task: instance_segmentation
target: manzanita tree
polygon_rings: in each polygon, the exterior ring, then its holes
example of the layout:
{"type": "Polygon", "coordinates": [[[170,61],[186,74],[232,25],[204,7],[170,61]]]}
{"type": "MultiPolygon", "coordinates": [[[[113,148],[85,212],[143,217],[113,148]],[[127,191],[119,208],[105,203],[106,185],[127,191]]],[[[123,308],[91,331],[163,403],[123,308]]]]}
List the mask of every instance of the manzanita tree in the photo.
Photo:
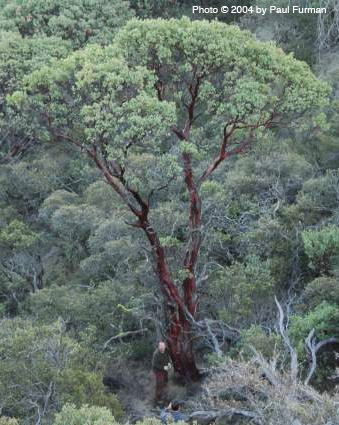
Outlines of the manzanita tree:
{"type": "Polygon", "coordinates": [[[327,85],[317,80],[305,63],[299,62],[271,44],[258,42],[252,35],[237,28],[216,22],[192,22],[187,19],[164,21],[160,20],[132,20],[118,34],[113,45],[104,48],[94,45],[33,73],[26,80],[26,90],[12,94],[11,101],[14,107],[19,108],[24,120],[41,140],[58,142],[62,141],[75,145],[92,159],[111,187],[120,197],[134,219],[129,224],[143,231],[152,249],[160,286],[165,302],[167,317],[166,337],[176,370],[184,377],[194,379],[200,377],[194,354],[193,339],[193,326],[199,315],[196,272],[202,240],[203,225],[201,187],[221,164],[233,156],[247,152],[255,140],[262,139],[272,127],[296,122],[309,111],[313,112],[325,104],[328,91],[327,85]],[[160,191],[180,182],[186,187],[188,209],[187,230],[184,236],[181,273],[171,269],[164,244],[165,234],[160,235],[152,217],[160,191]]]}

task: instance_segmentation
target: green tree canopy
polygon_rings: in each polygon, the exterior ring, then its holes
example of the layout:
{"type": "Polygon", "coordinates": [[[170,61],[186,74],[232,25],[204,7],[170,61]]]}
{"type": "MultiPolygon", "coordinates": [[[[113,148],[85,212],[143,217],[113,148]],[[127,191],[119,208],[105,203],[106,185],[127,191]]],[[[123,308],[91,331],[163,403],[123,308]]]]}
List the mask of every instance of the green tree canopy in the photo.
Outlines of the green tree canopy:
{"type": "Polygon", "coordinates": [[[75,0],[71,2],[64,0],[51,0],[47,1],[41,0],[30,1],[24,0],[14,0],[9,2],[1,9],[0,16],[0,28],[11,31],[16,30],[24,37],[34,37],[44,35],[49,37],[54,36],[59,37],[65,40],[70,40],[75,47],[80,47],[90,41],[106,44],[112,40],[117,29],[123,25],[133,14],[129,7],[129,2],[126,0],[75,0]]]}
{"type": "Polygon", "coordinates": [[[53,59],[66,57],[71,51],[71,43],[56,36],[47,37],[45,36],[26,39],[16,32],[11,27],[9,32],[4,31],[0,24],[0,49],[1,53],[0,60],[0,78],[1,82],[0,87],[0,162],[7,162],[14,157],[22,154],[32,141],[30,135],[27,131],[20,132],[20,116],[11,115],[6,102],[6,96],[21,87],[22,78],[31,72],[53,61],[53,59]]]}
{"type": "Polygon", "coordinates": [[[34,72],[25,79],[26,90],[16,92],[10,97],[11,104],[25,116],[24,125],[41,141],[65,141],[76,146],[90,157],[135,218],[130,224],[143,230],[154,251],[161,288],[170,305],[171,324],[168,333],[172,354],[181,353],[181,358],[174,358],[176,370],[196,376],[196,368],[192,359],[192,344],[184,340],[191,331],[191,323],[186,314],[187,310],[193,318],[197,312],[197,283],[195,274],[202,240],[202,202],[200,187],[227,158],[247,151],[257,139],[264,140],[272,127],[298,124],[301,117],[310,112],[314,114],[327,103],[329,87],[314,76],[306,64],[298,61],[270,43],[259,43],[249,32],[217,22],[183,20],[132,20],[117,35],[114,44],[107,47],[92,45],[66,58],[34,72]],[[180,237],[185,241],[178,258],[183,259],[176,282],[171,272],[164,245],[173,246],[174,240],[166,228],[163,234],[155,227],[154,212],[162,189],[175,187],[189,204],[188,231],[180,237]],[[183,281],[182,289],[175,284],[183,281]]]}

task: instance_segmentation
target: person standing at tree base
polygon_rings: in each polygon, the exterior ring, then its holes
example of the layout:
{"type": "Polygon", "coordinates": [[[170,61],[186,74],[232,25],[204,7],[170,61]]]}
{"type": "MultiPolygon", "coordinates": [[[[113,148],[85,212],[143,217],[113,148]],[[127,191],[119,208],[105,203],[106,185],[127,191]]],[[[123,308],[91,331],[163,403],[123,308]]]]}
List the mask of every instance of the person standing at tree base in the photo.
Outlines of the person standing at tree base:
{"type": "Polygon", "coordinates": [[[155,377],[155,403],[164,402],[168,402],[167,398],[168,386],[168,372],[171,367],[171,359],[168,350],[164,341],[159,341],[158,347],[155,351],[153,355],[152,362],[152,367],[155,377]]]}

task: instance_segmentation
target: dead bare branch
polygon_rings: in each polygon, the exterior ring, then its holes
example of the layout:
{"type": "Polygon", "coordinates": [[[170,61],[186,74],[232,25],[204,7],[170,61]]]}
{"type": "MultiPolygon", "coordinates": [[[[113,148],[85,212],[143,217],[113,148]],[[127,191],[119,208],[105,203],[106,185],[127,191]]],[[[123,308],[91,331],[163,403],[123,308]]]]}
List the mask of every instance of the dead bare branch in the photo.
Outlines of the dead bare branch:
{"type": "Polygon", "coordinates": [[[142,335],[149,331],[149,329],[147,328],[143,328],[135,331],[128,331],[120,333],[117,335],[113,336],[106,341],[103,346],[104,350],[107,347],[110,342],[118,339],[120,340],[127,337],[138,335],[142,335]]]}
{"type": "Polygon", "coordinates": [[[335,343],[339,343],[339,339],[337,338],[331,338],[321,341],[317,344],[315,335],[314,337],[315,331],[314,327],[309,333],[305,341],[306,348],[309,352],[311,356],[311,360],[310,369],[306,378],[304,382],[305,385],[308,385],[316,370],[317,364],[317,356],[316,358],[317,353],[320,349],[326,345],[335,343]]]}
{"type": "Polygon", "coordinates": [[[283,340],[289,351],[291,359],[290,367],[291,373],[291,377],[294,383],[296,382],[298,375],[298,356],[297,352],[292,345],[289,337],[288,330],[288,326],[284,324],[285,320],[285,316],[282,308],[276,297],[275,298],[275,302],[278,308],[279,312],[279,331],[283,339],[283,340]]]}

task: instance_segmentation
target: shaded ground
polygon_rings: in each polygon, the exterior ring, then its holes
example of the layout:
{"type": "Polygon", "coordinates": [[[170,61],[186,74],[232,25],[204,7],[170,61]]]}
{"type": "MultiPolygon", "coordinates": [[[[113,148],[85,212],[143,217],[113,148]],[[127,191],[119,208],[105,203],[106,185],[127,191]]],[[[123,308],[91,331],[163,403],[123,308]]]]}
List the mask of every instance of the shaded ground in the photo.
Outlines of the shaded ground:
{"type": "MultiPolygon", "coordinates": [[[[133,422],[147,416],[160,416],[161,407],[154,407],[155,385],[154,375],[149,365],[138,362],[133,362],[132,361],[111,365],[107,374],[112,380],[112,391],[117,393],[126,413],[126,418],[133,422]]],[[[183,385],[172,371],[169,375],[169,380],[168,393],[169,399],[176,399],[182,401],[184,405],[189,403],[200,390],[200,384],[183,385]]]]}

